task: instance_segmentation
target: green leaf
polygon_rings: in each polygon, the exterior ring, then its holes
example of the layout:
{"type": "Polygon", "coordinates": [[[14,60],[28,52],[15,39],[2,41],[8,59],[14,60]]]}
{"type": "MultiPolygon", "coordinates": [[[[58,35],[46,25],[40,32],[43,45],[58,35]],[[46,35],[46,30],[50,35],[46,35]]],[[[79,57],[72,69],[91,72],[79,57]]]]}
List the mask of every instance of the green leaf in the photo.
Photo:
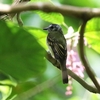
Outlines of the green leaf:
{"type": "Polygon", "coordinates": [[[52,12],[51,13],[47,13],[40,11],[36,11],[36,12],[43,20],[51,23],[62,24],[64,23],[64,18],[60,13],[56,13],[52,12]]]}
{"type": "Polygon", "coordinates": [[[91,20],[87,23],[86,29],[85,36],[86,37],[88,42],[91,46],[96,52],[100,53],[100,18],[95,18],[91,20]]]}
{"type": "Polygon", "coordinates": [[[26,30],[35,37],[40,45],[45,49],[47,49],[46,38],[47,34],[42,30],[37,28],[29,27],[27,28],[26,26],[26,30]]]}
{"type": "MultiPolygon", "coordinates": [[[[61,26],[61,24],[65,25],[64,21],[64,17],[59,13],[52,12],[48,13],[41,11],[35,11],[43,20],[48,22],[53,23],[60,24],[61,26]]],[[[33,2],[46,2],[47,4],[47,2],[53,5],[54,5],[52,1],[50,0],[30,0],[33,2]]]]}
{"type": "Polygon", "coordinates": [[[45,51],[37,41],[35,37],[26,31],[22,29],[17,27],[10,22],[6,23],[5,23],[1,21],[0,24],[1,31],[0,34],[0,65],[0,70],[5,73],[11,76],[18,81],[24,81],[30,78],[33,78],[37,76],[38,75],[42,74],[45,69],[45,63],[44,56],[45,51]]]}

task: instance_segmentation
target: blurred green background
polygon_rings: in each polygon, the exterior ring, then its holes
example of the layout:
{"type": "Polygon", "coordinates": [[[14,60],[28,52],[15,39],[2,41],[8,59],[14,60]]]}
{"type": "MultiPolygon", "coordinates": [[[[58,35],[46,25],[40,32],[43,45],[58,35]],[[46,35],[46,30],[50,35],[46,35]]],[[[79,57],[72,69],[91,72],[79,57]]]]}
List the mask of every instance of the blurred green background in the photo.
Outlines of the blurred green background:
{"type": "MultiPolygon", "coordinates": [[[[45,50],[48,50],[46,43],[46,40],[47,32],[43,31],[42,29],[52,23],[56,23],[61,25],[65,35],[69,29],[65,27],[69,27],[72,26],[75,32],[77,32],[81,24],[81,20],[71,16],[62,16],[61,14],[57,13],[47,13],[49,14],[39,11],[26,11],[28,12],[23,12],[22,11],[21,16],[23,23],[23,28],[19,27],[15,18],[14,17],[13,22],[9,21],[5,22],[4,21],[0,21],[0,28],[2,29],[0,32],[0,85],[0,100],[100,100],[100,95],[91,93],[82,87],[79,83],[74,80],[72,85],[73,87],[72,91],[72,95],[68,96],[65,95],[67,84],[63,84],[62,82],[61,75],[60,71],[55,67],[48,61],[46,60],[45,55],[45,50]]],[[[100,60],[100,45],[99,47],[100,35],[99,36],[100,29],[99,25],[100,19],[98,18],[94,18],[88,22],[85,35],[88,41],[92,48],[85,48],[88,59],[92,68],[96,74],[99,79],[100,75],[99,68],[100,64],[99,62],[100,60]]],[[[100,1],[98,0],[51,0],[51,2],[57,5],[62,5],[60,4],[82,7],[100,8],[100,1]]],[[[14,0],[0,0],[1,3],[7,4],[11,4],[14,0]]],[[[91,82],[88,78],[88,77],[85,72],[85,80],[90,84],[92,83],[91,82]]],[[[31,0],[31,2],[41,1],[42,2],[46,1],[50,3],[50,1],[49,0],[31,0]]]]}

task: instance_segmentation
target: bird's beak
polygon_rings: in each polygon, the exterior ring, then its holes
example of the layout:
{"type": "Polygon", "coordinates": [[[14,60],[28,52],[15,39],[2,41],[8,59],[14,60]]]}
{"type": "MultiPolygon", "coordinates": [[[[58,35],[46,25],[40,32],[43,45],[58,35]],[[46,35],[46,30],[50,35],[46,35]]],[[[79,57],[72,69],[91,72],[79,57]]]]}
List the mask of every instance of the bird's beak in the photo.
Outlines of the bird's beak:
{"type": "Polygon", "coordinates": [[[44,30],[48,30],[48,27],[44,28],[42,29],[44,30]]]}

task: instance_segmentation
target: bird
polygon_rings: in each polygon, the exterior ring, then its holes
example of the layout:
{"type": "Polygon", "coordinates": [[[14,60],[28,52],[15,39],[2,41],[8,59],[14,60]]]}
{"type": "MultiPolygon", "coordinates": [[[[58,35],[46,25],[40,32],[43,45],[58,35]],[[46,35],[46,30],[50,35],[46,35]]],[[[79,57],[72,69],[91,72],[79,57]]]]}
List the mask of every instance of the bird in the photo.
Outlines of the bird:
{"type": "Polygon", "coordinates": [[[58,61],[60,65],[60,68],[62,72],[62,75],[63,83],[66,84],[68,83],[68,75],[66,66],[67,52],[67,43],[65,38],[63,34],[62,27],[61,29],[60,25],[56,24],[50,24],[49,26],[44,28],[43,30],[47,30],[48,32],[47,38],[46,41],[47,39],[47,44],[52,57],[58,61]]]}

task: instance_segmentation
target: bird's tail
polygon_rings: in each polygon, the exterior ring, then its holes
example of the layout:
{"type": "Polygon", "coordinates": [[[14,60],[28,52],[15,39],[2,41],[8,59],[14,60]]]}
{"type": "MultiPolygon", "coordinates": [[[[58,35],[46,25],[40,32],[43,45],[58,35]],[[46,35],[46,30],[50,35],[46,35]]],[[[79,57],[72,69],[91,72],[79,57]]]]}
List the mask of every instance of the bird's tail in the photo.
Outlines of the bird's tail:
{"type": "Polygon", "coordinates": [[[64,84],[68,83],[68,75],[66,67],[66,62],[62,62],[64,63],[61,65],[62,76],[63,82],[64,84]]]}

